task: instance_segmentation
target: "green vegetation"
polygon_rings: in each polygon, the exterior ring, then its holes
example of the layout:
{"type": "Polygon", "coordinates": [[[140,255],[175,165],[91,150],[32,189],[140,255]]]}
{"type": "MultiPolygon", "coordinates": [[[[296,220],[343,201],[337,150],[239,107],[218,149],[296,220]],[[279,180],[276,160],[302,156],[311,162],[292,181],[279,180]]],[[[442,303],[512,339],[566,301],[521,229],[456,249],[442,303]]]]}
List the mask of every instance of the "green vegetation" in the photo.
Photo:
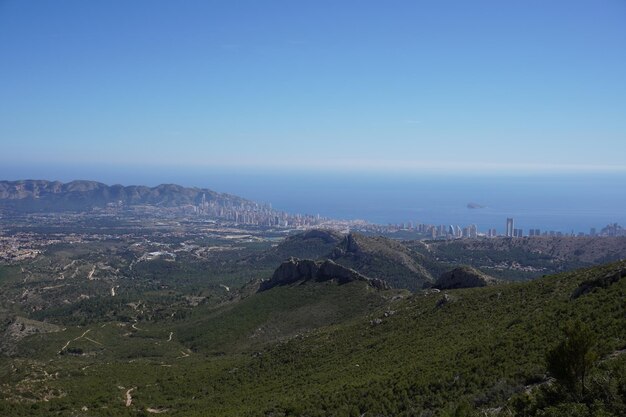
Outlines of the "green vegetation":
{"type": "MultiPolygon", "coordinates": [[[[566,270],[581,259],[588,261],[604,256],[595,250],[570,256],[567,248],[553,246],[551,255],[515,242],[401,242],[355,234],[348,238],[326,231],[312,231],[278,241],[279,236],[225,231],[194,233],[195,223],[184,233],[163,229],[156,223],[142,229],[122,221],[114,233],[52,242],[40,256],[0,267],[0,416],[115,416],[161,414],[177,416],[484,416],[617,416],[626,415],[626,262],[540,278],[534,281],[455,290],[420,290],[421,284],[453,268],[461,258],[489,273],[501,262],[516,266],[503,274],[537,274],[541,265],[566,270]],[[337,279],[299,281],[258,292],[261,280],[269,278],[282,261],[294,255],[315,259],[332,258],[373,278],[390,279],[396,286],[414,290],[378,290],[358,280],[339,285],[337,279]]],[[[92,230],[115,228],[115,221],[90,224],[92,230]]],[[[67,223],[60,235],[81,227],[67,223]]]]}
{"type": "Polygon", "coordinates": [[[577,322],[568,322],[564,330],[564,339],[554,348],[547,353],[547,364],[548,372],[556,378],[559,384],[571,394],[574,399],[581,400],[585,399],[586,389],[586,382],[585,378],[589,373],[593,365],[598,360],[598,355],[594,348],[596,344],[596,336],[586,324],[579,321],[577,322]]]}
{"type": "Polygon", "coordinates": [[[425,257],[400,243],[381,236],[371,237],[356,233],[350,233],[340,242],[329,256],[332,260],[341,265],[351,268],[368,277],[383,279],[396,288],[403,288],[414,291],[422,288],[425,283],[431,283],[435,280],[428,270],[424,267],[425,257]]]}
{"type": "MultiPolygon", "coordinates": [[[[470,265],[494,277],[509,280],[527,280],[550,274],[617,261],[626,257],[626,237],[601,238],[544,237],[514,239],[506,238],[447,240],[440,240],[424,242],[416,241],[402,242],[424,256],[427,261],[435,260],[448,266],[448,270],[460,264],[470,265]]],[[[441,273],[433,273],[432,267],[437,268],[436,265],[425,265],[435,277],[441,273]]]]}
{"type": "Polygon", "coordinates": [[[409,295],[392,292],[376,292],[356,282],[340,286],[333,282],[296,284],[213,305],[199,305],[183,318],[142,319],[131,323],[110,321],[52,333],[31,335],[19,342],[15,356],[0,360],[0,415],[22,416],[53,415],[100,415],[123,416],[167,410],[164,415],[193,416],[349,416],[353,415],[416,416],[482,415],[507,416],[620,416],[626,414],[626,320],[626,278],[572,298],[579,285],[626,269],[626,262],[541,278],[536,281],[448,291],[446,295],[430,292],[409,295]],[[576,367],[572,378],[580,389],[579,397],[568,394],[568,361],[547,360],[558,351],[563,357],[583,358],[584,368],[576,367]],[[131,390],[132,403],[126,408],[126,393],[131,390]],[[579,325],[560,330],[570,320],[579,325]],[[58,353],[68,340],[72,341],[62,355],[58,353]],[[580,371],[585,368],[585,393],[580,371]],[[558,379],[553,383],[548,371],[558,379]]]}

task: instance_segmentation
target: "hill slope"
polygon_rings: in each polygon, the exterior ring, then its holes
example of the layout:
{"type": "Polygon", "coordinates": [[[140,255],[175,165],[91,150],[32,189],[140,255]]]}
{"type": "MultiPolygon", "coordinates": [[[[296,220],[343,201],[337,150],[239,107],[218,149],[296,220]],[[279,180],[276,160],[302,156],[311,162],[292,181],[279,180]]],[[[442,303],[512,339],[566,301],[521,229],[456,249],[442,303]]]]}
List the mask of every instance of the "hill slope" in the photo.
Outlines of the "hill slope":
{"type": "Polygon", "coordinates": [[[366,276],[384,280],[396,288],[405,288],[414,291],[423,287],[424,283],[433,281],[433,276],[420,264],[424,257],[398,242],[381,236],[370,237],[355,233],[349,233],[337,246],[328,257],[337,263],[353,269],[366,276]]]}
{"type": "Polygon", "coordinates": [[[275,269],[282,262],[292,257],[304,259],[317,259],[327,256],[343,238],[343,235],[335,231],[322,229],[312,229],[307,231],[289,236],[275,246],[260,253],[247,257],[238,263],[253,265],[257,268],[261,266],[270,266],[275,269]]]}
{"type": "Polygon", "coordinates": [[[586,403],[575,403],[555,391],[548,402],[542,399],[554,384],[546,376],[545,353],[560,341],[560,326],[572,318],[589,325],[598,341],[595,347],[603,359],[596,362],[590,374],[591,405],[603,415],[620,416],[626,412],[626,356],[621,353],[626,347],[626,262],[541,278],[530,282],[448,291],[444,294],[426,290],[402,299],[383,300],[359,281],[340,286],[332,281],[277,287],[214,310],[199,309],[193,315],[159,322],[113,323],[29,336],[19,342],[16,357],[1,363],[0,410],[3,415],[21,416],[54,415],[129,415],[155,410],[167,410],[167,415],[192,416],[336,416],[367,415],[403,416],[494,415],[506,416],[563,415],[588,416],[586,403]],[[287,326],[257,345],[255,339],[280,325],[287,326]],[[75,348],[70,355],[59,355],[57,350],[69,340],[75,348]],[[372,295],[379,301],[350,304],[345,300],[367,300],[372,295]],[[124,400],[131,389],[131,405],[124,400]],[[302,321],[317,322],[313,325],[301,325],[302,321]]]}
{"type": "Polygon", "coordinates": [[[181,342],[195,351],[214,353],[219,352],[238,352],[259,349],[263,346],[277,341],[291,338],[321,327],[336,325],[362,317],[372,310],[385,305],[398,292],[394,291],[380,291],[365,281],[350,281],[341,285],[335,280],[318,281],[301,280],[296,283],[268,288],[233,303],[226,304],[217,309],[199,309],[184,323],[177,325],[175,332],[181,342]]]}
{"type": "Polygon", "coordinates": [[[434,288],[443,289],[454,289],[465,288],[482,287],[496,284],[497,280],[471,267],[465,266],[455,268],[441,275],[433,285],[434,288]]]}
{"type": "Polygon", "coordinates": [[[411,241],[404,243],[414,250],[424,255],[426,259],[437,259],[442,264],[447,264],[449,269],[457,264],[470,265],[497,278],[508,279],[530,279],[550,274],[626,259],[626,237],[539,237],[512,239],[503,237],[484,239],[464,239],[448,241],[431,241],[427,242],[411,241]]]}
{"type": "Polygon", "coordinates": [[[155,187],[137,186],[108,185],[93,181],[74,181],[67,183],[62,183],[58,181],[34,180],[22,180],[18,181],[0,181],[0,206],[22,211],[44,211],[89,210],[94,207],[102,207],[109,203],[116,203],[121,202],[125,205],[158,205],[167,207],[201,203],[203,194],[207,202],[239,204],[257,204],[235,196],[218,193],[209,189],[188,188],[172,184],[162,184],[155,187]]]}

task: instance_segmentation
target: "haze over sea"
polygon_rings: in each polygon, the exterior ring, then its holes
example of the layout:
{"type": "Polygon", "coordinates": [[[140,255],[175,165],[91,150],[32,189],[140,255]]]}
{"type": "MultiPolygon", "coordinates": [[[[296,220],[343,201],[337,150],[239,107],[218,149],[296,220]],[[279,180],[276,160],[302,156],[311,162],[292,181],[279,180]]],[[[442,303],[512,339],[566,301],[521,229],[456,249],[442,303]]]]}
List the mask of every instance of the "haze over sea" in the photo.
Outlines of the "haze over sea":
{"type": "Polygon", "coordinates": [[[594,226],[598,231],[607,224],[616,222],[626,226],[626,173],[581,173],[499,174],[387,173],[256,170],[249,169],[171,168],[110,168],[40,167],[36,170],[31,167],[19,176],[20,169],[0,170],[3,179],[43,178],[52,180],[69,181],[76,179],[90,179],[112,184],[155,186],[164,182],[199,187],[237,195],[260,202],[270,203],[274,208],[292,213],[313,214],[339,219],[360,219],[378,224],[417,223],[466,225],[475,223],[481,232],[493,227],[502,234],[507,216],[515,218],[516,225],[527,233],[529,228],[537,228],[542,231],[587,232],[594,226]],[[485,207],[473,209],[467,207],[468,203],[474,203],[485,207]]]}

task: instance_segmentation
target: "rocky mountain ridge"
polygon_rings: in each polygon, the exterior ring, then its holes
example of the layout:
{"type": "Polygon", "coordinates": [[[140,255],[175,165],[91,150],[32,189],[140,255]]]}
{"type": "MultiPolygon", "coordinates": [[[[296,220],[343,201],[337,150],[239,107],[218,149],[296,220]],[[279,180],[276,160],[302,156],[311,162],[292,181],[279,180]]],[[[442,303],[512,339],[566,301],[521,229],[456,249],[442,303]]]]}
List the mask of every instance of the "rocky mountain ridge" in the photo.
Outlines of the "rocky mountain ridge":
{"type": "Polygon", "coordinates": [[[173,184],[162,184],[154,187],[140,186],[107,185],[96,181],[77,180],[66,183],[58,181],[36,180],[19,180],[17,181],[0,181],[0,206],[28,211],[51,210],[83,210],[95,207],[102,207],[109,203],[128,205],[155,205],[167,207],[201,203],[203,197],[209,202],[213,201],[221,203],[229,202],[235,204],[257,204],[233,195],[218,193],[209,189],[191,188],[173,184]]]}
{"type": "Polygon", "coordinates": [[[481,272],[474,268],[467,266],[461,266],[454,269],[443,274],[438,278],[433,287],[442,290],[451,289],[482,287],[498,283],[498,280],[481,272]]]}
{"type": "Polygon", "coordinates": [[[367,277],[352,269],[343,266],[336,263],[331,260],[317,261],[306,259],[291,258],[287,261],[282,263],[275,271],[271,279],[264,281],[260,284],[259,291],[263,291],[268,290],[277,286],[289,285],[301,281],[312,281],[321,282],[333,280],[340,284],[356,281],[362,281],[376,289],[383,290],[391,288],[387,282],[381,279],[367,277]]]}

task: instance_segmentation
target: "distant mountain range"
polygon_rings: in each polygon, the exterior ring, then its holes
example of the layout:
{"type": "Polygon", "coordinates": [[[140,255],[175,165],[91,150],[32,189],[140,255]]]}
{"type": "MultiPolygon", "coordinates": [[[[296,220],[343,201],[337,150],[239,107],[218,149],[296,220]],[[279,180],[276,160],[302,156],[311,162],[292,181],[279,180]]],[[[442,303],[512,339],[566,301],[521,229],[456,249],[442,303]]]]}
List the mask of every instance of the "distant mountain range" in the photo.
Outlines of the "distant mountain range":
{"type": "Polygon", "coordinates": [[[18,181],[0,181],[0,207],[10,208],[21,211],[74,211],[89,210],[95,207],[103,207],[110,203],[121,203],[125,205],[155,205],[167,207],[201,203],[203,195],[207,202],[214,202],[220,205],[239,204],[249,204],[256,205],[256,203],[233,195],[218,193],[209,189],[189,188],[173,184],[162,184],[155,187],[139,186],[107,185],[99,182],[81,180],[64,183],[58,181],[36,180],[20,180],[18,181]]]}

